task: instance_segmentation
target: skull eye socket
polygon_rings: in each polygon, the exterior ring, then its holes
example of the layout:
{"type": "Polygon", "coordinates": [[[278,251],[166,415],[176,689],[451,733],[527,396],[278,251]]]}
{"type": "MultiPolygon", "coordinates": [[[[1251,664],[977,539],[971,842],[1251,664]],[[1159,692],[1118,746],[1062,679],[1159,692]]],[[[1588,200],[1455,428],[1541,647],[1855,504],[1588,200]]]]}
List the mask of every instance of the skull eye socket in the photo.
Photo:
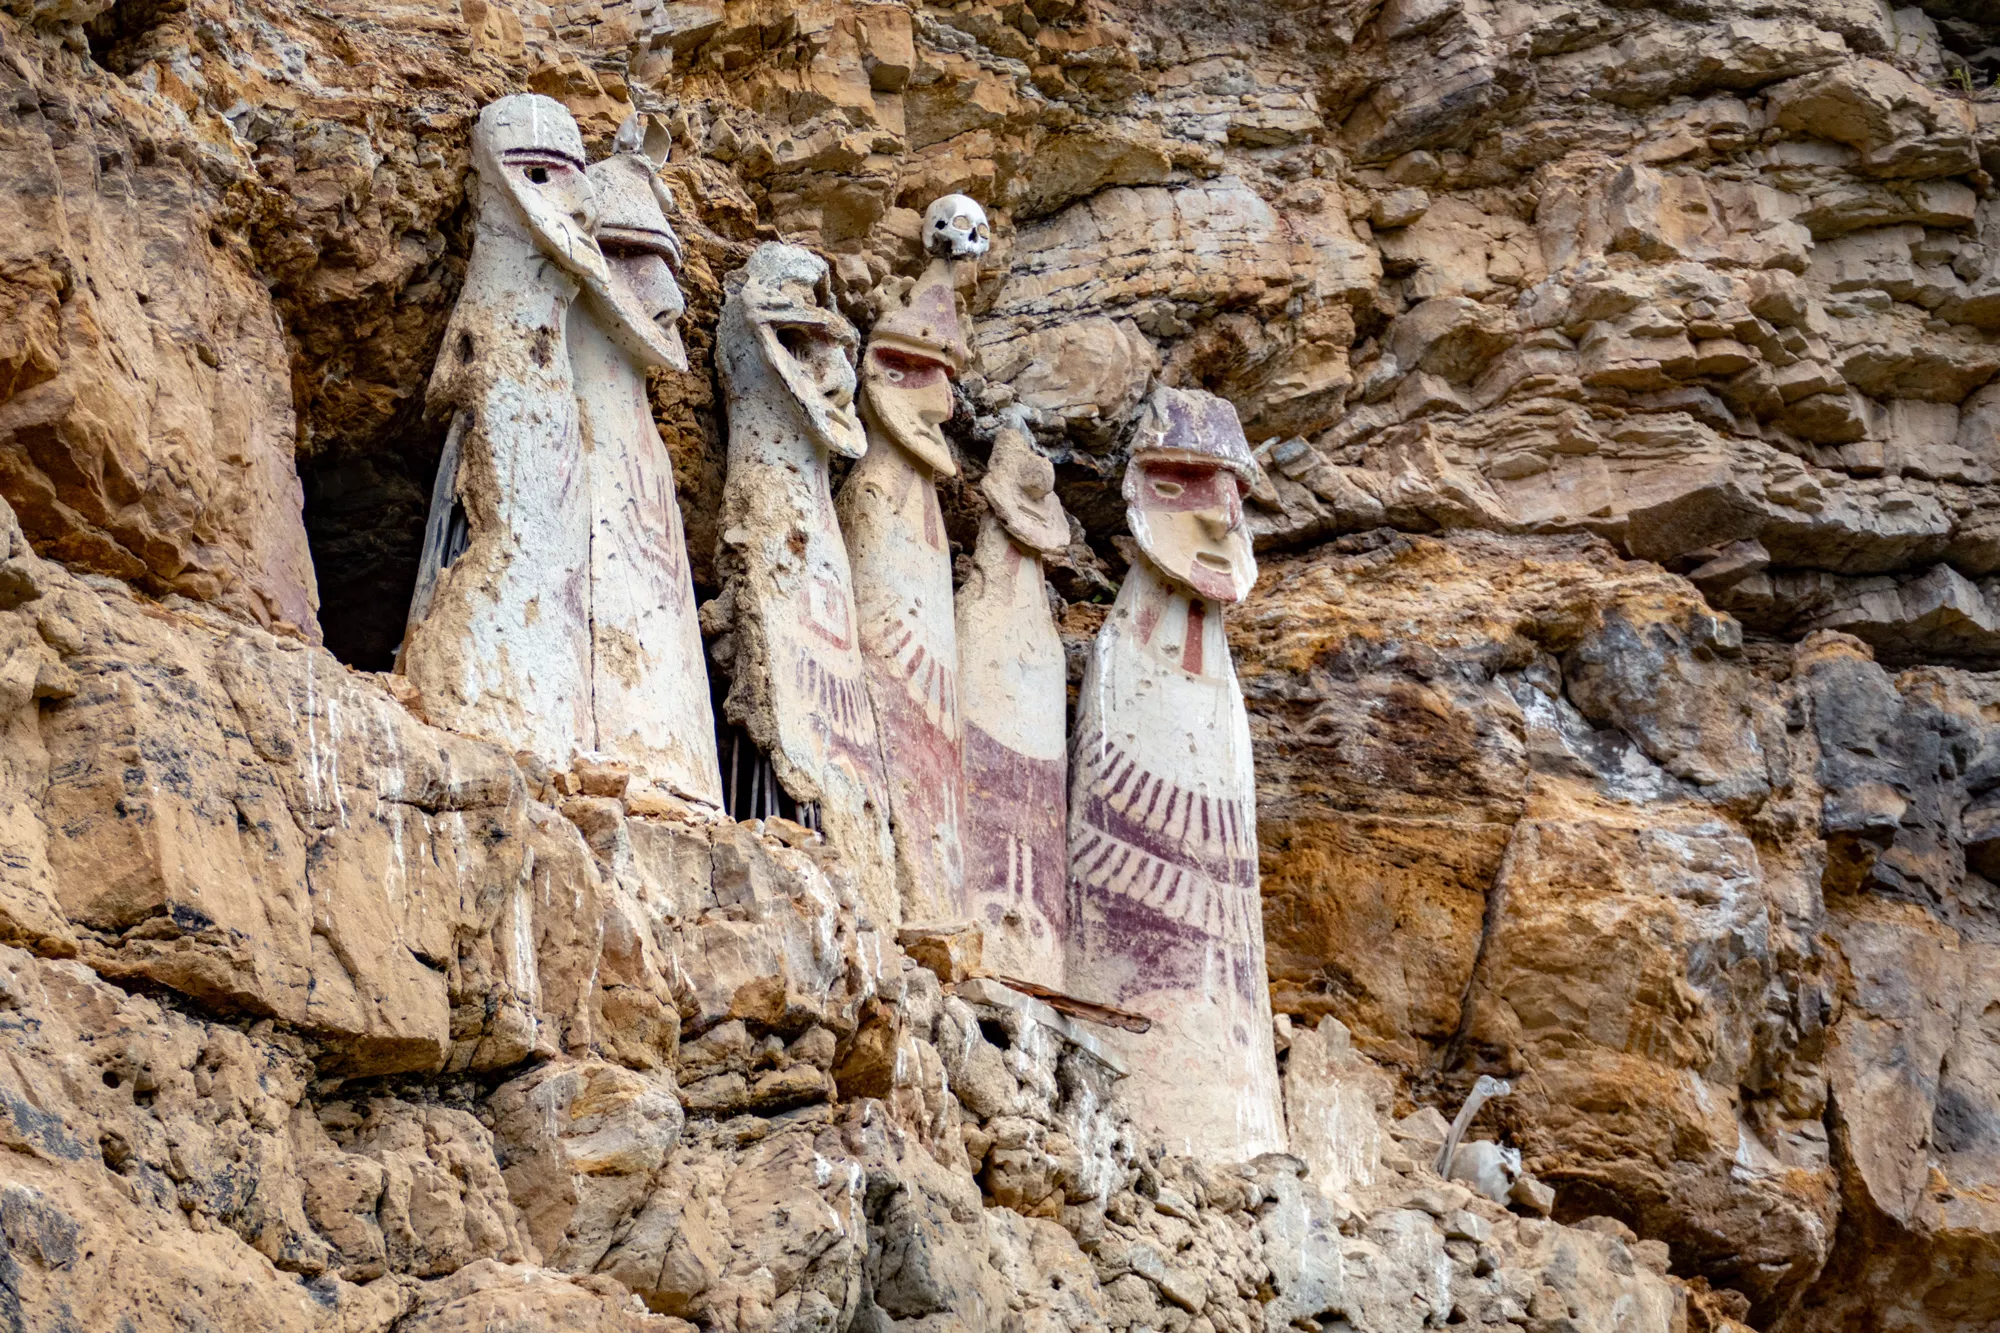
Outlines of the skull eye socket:
{"type": "Polygon", "coordinates": [[[968,231],[972,230],[970,219],[966,216],[962,214],[955,216],[952,224],[955,230],[968,231]]]}

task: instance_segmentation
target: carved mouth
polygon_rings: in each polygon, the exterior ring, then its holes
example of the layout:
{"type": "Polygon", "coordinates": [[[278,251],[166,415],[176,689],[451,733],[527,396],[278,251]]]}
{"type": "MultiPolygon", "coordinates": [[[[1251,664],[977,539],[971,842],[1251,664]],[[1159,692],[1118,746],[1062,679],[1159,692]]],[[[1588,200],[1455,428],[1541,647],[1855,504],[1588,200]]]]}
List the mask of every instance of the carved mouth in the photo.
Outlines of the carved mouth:
{"type": "Polygon", "coordinates": [[[1228,557],[1209,552],[1200,552],[1195,555],[1196,562],[1219,572],[1231,572],[1233,568],[1233,563],[1228,557]]]}

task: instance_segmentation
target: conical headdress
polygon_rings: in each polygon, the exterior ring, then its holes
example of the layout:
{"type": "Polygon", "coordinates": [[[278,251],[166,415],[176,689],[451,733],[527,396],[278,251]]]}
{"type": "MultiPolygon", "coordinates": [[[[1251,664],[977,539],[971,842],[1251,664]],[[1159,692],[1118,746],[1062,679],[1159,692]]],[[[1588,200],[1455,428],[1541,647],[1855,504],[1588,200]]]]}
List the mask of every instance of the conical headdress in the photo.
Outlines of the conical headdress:
{"type": "Polygon", "coordinates": [[[1151,458],[1212,462],[1235,472],[1246,489],[1257,484],[1261,474],[1250,450],[1235,407],[1227,400],[1202,390],[1186,390],[1163,385],[1157,385],[1142,408],[1129,454],[1135,462],[1151,458]]]}
{"type": "Polygon", "coordinates": [[[884,314],[873,326],[870,336],[870,346],[888,346],[945,361],[954,375],[962,373],[971,358],[959,315],[951,259],[934,258],[897,307],[884,314]]]}

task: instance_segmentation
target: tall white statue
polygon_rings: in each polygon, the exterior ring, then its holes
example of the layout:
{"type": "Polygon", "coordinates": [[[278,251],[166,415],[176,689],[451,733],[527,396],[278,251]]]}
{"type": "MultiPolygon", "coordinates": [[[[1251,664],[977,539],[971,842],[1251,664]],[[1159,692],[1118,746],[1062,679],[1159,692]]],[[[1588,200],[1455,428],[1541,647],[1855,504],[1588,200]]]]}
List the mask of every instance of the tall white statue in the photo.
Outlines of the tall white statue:
{"type": "Polygon", "coordinates": [[[716,346],[728,405],[729,442],[718,562],[726,585],[711,619],[725,640],[730,683],[724,714],[764,752],[777,782],[816,821],[853,870],[865,905],[885,926],[901,921],[877,729],[858,641],[850,565],[830,495],[829,452],[859,458],[867,444],[855,411],[854,330],[834,308],[826,264],[801,248],[767,242],[754,252],[723,309],[716,346]]]}
{"type": "Polygon", "coordinates": [[[400,667],[419,688],[432,721],[566,763],[576,750],[590,748],[589,513],[571,363],[565,349],[565,322],[582,284],[608,290],[609,274],[591,232],[594,218],[580,135],[569,113],[551,98],[525,93],[501,99],[483,109],[472,135],[475,236],[467,271],[427,393],[429,411],[450,415],[400,667]]]}
{"type": "Polygon", "coordinates": [[[989,244],[985,214],[970,198],[953,194],[931,205],[924,232],[932,257],[924,274],[873,327],[861,362],[861,405],[870,445],[842,488],[837,507],[853,568],[861,651],[881,737],[904,918],[936,922],[962,915],[964,794],[951,552],[936,494],[936,478],[956,475],[957,467],[941,427],[953,413],[952,378],[970,359],[954,294],[960,265],[969,270],[989,244]]]}
{"type": "Polygon", "coordinates": [[[957,611],[967,819],[963,837],[966,861],[965,895],[968,912],[984,929],[984,960],[991,971],[1059,990],[1065,985],[1066,753],[1067,672],[1064,650],[1054,623],[1041,561],[1066,547],[1070,535],[1049,461],[1036,450],[1018,408],[999,431],[980,490],[991,509],[981,520],[971,573],[958,594],[957,611]]]}
{"type": "Polygon", "coordinates": [[[680,244],[664,212],[671,199],[656,173],[666,158],[668,137],[656,128],[649,143],[642,118],[635,114],[620,128],[612,155],[587,170],[597,201],[596,239],[608,263],[610,301],[592,294],[569,311],[568,340],[578,397],[589,510],[590,704],[595,752],[629,764],[637,778],[719,807],[722,793],[704,651],[669,453],[653,419],[645,375],[649,367],[688,369],[676,323],[686,306],[674,274],[681,262],[680,244]]]}
{"type": "Polygon", "coordinates": [[[1139,554],[1094,645],[1082,687],[1073,747],[1069,834],[1068,990],[1152,1017],[1150,1034],[1115,1037],[1126,1048],[1131,1074],[1121,1087],[1136,1121],[1175,1150],[1216,1161],[1243,1160],[1284,1146],[1258,891],[1254,782],[1247,716],[1224,634],[1222,609],[1248,595],[1256,570],[1241,504],[1257,473],[1234,408],[1213,395],[1161,386],[1143,410],[1122,490],[1139,554]]]}

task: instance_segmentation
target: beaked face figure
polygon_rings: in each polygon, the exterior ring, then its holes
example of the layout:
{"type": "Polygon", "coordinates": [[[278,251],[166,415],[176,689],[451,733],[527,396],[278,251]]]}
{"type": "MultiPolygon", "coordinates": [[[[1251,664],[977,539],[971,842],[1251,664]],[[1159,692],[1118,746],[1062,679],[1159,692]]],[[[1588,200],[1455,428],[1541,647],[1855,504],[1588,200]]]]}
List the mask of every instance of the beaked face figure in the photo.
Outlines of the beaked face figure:
{"type": "Polygon", "coordinates": [[[614,154],[588,168],[597,199],[597,241],[607,260],[608,283],[585,282],[586,298],[572,308],[567,330],[584,442],[590,529],[590,704],[593,751],[629,765],[633,783],[663,788],[713,806],[723,801],[705,663],[669,451],[654,422],[647,382],[649,368],[687,369],[676,322],[686,306],[675,277],[682,251],[666,214],[672,198],[655,174],[669,147],[664,133],[642,146],[644,117],[634,114],[614,139],[614,154]]]}
{"type": "Polygon", "coordinates": [[[635,303],[648,322],[664,330],[671,328],[685,310],[685,301],[667,257],[658,250],[627,248],[615,240],[601,237],[600,242],[615,276],[632,294],[635,303]]]}
{"type": "MultiPolygon", "coordinates": [[[[867,444],[855,407],[854,330],[835,308],[825,261],[798,247],[766,242],[751,255],[716,327],[716,359],[728,405],[728,457],[717,559],[725,590],[715,604],[733,628],[716,640],[730,679],[723,713],[753,744],[749,801],[733,807],[764,815],[776,804],[777,788],[801,807],[816,806],[821,829],[854,873],[858,896],[876,921],[895,923],[899,912],[878,733],[857,641],[852,569],[830,491],[828,453],[860,458],[867,444]]],[[[734,803],[742,789],[727,775],[734,803]]]]}
{"type": "Polygon", "coordinates": [[[682,262],[682,247],[667,218],[672,196],[655,172],[665,159],[666,140],[662,134],[642,152],[640,116],[635,113],[618,132],[612,156],[591,165],[588,173],[597,201],[596,239],[607,263],[609,281],[602,287],[585,283],[611,337],[642,363],[685,371],[688,363],[676,323],[685,311],[685,299],[675,276],[682,262]]]}
{"type": "Polygon", "coordinates": [[[422,691],[431,720],[566,763],[575,749],[589,745],[587,532],[574,384],[568,357],[546,354],[561,343],[570,304],[580,289],[609,278],[594,239],[594,191],[585,173],[581,136],[568,112],[550,98],[523,93],[484,107],[472,133],[475,237],[464,280],[427,393],[427,408],[451,423],[436,480],[400,667],[422,691]]]}
{"type": "Polygon", "coordinates": [[[813,442],[842,457],[859,458],[867,451],[864,431],[855,409],[856,377],[852,358],[857,340],[849,325],[834,312],[830,291],[823,293],[789,273],[781,283],[746,285],[744,295],[762,354],[801,409],[813,442]]]}
{"type": "Polygon", "coordinates": [[[522,201],[523,210],[549,234],[567,239],[572,226],[587,234],[594,218],[594,192],[582,163],[561,149],[538,147],[500,148],[498,156],[504,170],[501,177],[510,193],[522,201]]]}
{"type": "Polygon", "coordinates": [[[499,100],[483,110],[473,135],[475,167],[483,181],[491,181],[522,214],[536,247],[576,279],[604,283],[608,275],[602,254],[592,236],[597,220],[595,191],[584,165],[582,139],[573,120],[558,102],[528,93],[499,100]]]}

